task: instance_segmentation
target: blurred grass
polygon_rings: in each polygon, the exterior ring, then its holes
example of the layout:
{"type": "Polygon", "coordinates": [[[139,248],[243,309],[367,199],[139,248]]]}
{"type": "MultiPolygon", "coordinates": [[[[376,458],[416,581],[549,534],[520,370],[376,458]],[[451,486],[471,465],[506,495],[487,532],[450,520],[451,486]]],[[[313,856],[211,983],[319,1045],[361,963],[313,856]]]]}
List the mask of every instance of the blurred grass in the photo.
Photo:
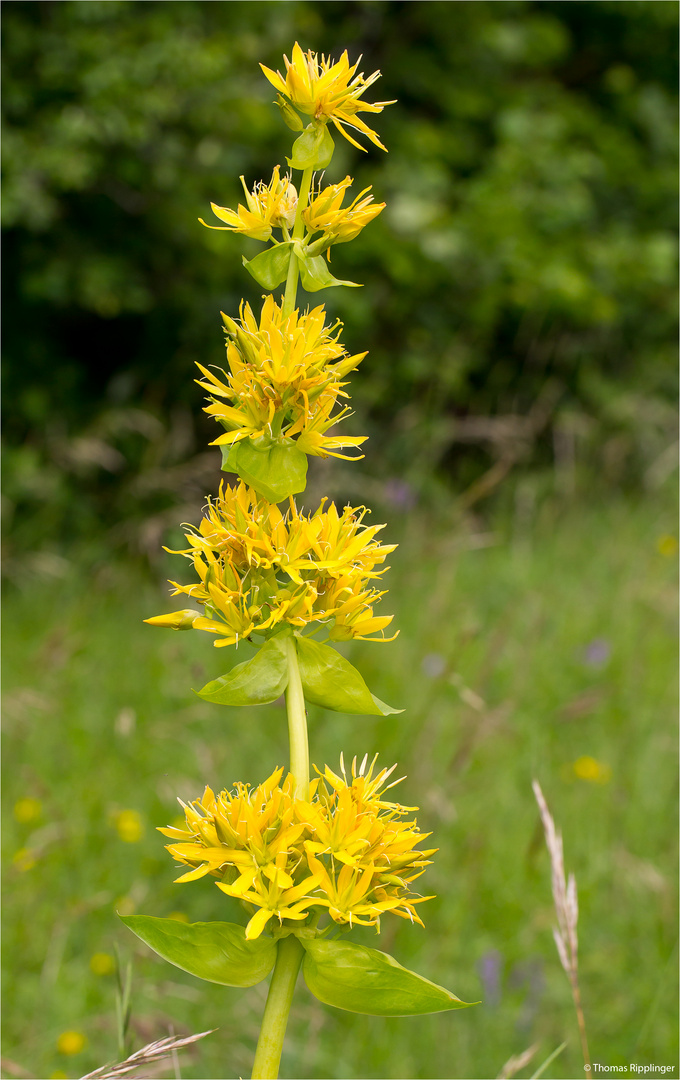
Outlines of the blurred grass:
{"type": "MultiPolygon", "coordinates": [[[[577,873],[582,990],[593,1059],[610,1065],[637,1062],[677,1065],[676,982],[676,802],[674,558],[674,519],[661,491],[640,498],[569,506],[548,500],[534,513],[501,513],[490,532],[411,517],[386,533],[400,540],[382,607],[395,613],[401,635],[392,646],[356,644],[349,653],[379,697],[406,709],[402,717],[345,717],[310,708],[312,761],[336,763],[339,753],[375,753],[407,774],[399,798],[421,807],[419,822],[441,849],[425,880],[437,899],[425,905],[426,930],[386,918],[381,939],[361,930],[354,938],[379,947],[468,1000],[485,1004],[458,1014],[397,1020],[359,1017],[324,1008],[299,985],[282,1066],[282,1077],[496,1077],[505,1059],[539,1041],[538,1063],[566,1038],[569,1046],[549,1069],[553,1078],[583,1075],[569,990],[553,947],[549,866],[529,783],[537,776],[564,837],[567,869],[577,873]],[[579,780],[573,764],[586,754],[612,771],[609,783],[579,780]]],[[[9,590],[5,604],[5,963],[8,973],[4,1030],[7,1076],[78,1076],[116,1056],[114,977],[91,970],[94,954],[133,956],[134,1046],[167,1034],[220,1028],[181,1060],[184,1078],[248,1076],[267,984],[243,992],[201,983],[153,957],[116,922],[115,910],[242,920],[241,912],[208,881],[178,888],[156,827],[177,816],[175,797],[196,798],[206,782],[219,788],[239,779],[259,781],[287,757],[284,713],[279,705],[243,712],[204,704],[188,691],[225,669],[225,653],[213,650],[206,635],[161,633],[141,624],[142,617],[167,609],[163,590],[129,566],[112,563],[94,573],[60,563],[61,578],[37,577],[9,590]],[[82,1031],[88,1042],[78,1057],[66,1058],[55,1046],[63,1031],[82,1031]]]]}

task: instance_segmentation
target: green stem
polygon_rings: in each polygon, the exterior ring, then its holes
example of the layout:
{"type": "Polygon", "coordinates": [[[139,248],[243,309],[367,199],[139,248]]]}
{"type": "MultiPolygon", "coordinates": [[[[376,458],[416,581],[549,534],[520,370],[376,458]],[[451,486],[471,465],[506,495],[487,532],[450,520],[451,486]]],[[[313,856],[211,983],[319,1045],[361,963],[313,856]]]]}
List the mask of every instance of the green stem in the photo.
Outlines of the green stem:
{"type": "Polygon", "coordinates": [[[286,640],[289,680],[286,692],[286,698],[289,732],[290,756],[290,771],[295,781],[297,796],[306,800],[309,796],[309,755],[306,716],[305,703],[298,662],[295,638],[289,635],[286,640]]]}
{"type": "MultiPolygon", "coordinates": [[[[304,231],[304,224],[302,218],[302,214],[307,204],[313,171],[311,167],[303,171],[292,238],[296,240],[302,239],[304,231]]],[[[297,288],[299,276],[299,265],[294,253],[291,258],[286,283],[282,313],[284,317],[290,315],[295,307],[297,288]]]]}
{"type": "MultiPolygon", "coordinates": [[[[252,1075],[253,1080],[276,1080],[278,1072],[287,1023],[295,986],[304,951],[297,937],[293,934],[278,941],[277,958],[270,986],[261,1027],[252,1075]]],[[[291,635],[286,640],[289,679],[286,695],[290,749],[290,771],[294,779],[297,796],[307,800],[309,793],[309,756],[305,704],[298,662],[295,638],[291,635]]]]}
{"type": "Polygon", "coordinates": [[[270,986],[252,1072],[252,1080],[277,1080],[280,1061],[290,1008],[304,950],[297,937],[291,935],[280,940],[277,949],[277,958],[270,986]]]}

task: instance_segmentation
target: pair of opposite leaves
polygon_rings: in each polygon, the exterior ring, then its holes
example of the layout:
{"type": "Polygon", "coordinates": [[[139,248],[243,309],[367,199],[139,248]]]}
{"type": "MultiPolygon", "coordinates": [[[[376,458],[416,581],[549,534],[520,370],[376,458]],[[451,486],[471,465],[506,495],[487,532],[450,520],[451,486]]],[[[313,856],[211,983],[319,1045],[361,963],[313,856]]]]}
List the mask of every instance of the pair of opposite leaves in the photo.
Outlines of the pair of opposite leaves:
{"type": "MultiPolygon", "coordinates": [[[[371,1015],[390,1016],[417,1015],[464,1008],[469,1006],[446,989],[403,967],[389,954],[350,942],[298,934],[299,939],[305,950],[303,972],[308,988],[322,1002],[347,1011],[371,1015]]],[[[236,924],[220,922],[200,922],[191,924],[148,916],[120,916],[125,925],[159,955],[175,966],[203,980],[224,985],[243,988],[255,985],[267,977],[276,962],[277,944],[272,938],[246,939],[244,929],[236,924]]]]}
{"type": "Polygon", "coordinates": [[[291,639],[296,649],[300,674],[305,700],[333,711],[364,715],[387,715],[404,711],[392,708],[373,695],[358,671],[333,648],[284,631],[270,638],[251,660],[239,664],[228,673],[207,684],[197,693],[205,700],[233,706],[257,705],[266,704],[276,700],[285,692],[289,678],[287,644],[291,639]]]}

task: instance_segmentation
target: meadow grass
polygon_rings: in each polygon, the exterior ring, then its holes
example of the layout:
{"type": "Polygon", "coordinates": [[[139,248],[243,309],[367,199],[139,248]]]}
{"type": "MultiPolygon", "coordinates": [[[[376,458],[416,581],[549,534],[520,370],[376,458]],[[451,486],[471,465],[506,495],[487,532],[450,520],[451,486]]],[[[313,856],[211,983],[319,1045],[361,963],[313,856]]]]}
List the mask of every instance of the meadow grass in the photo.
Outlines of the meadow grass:
{"type": "MultiPolygon", "coordinates": [[[[354,939],[383,949],[478,1007],[457,1013],[404,1019],[376,1019],[335,1011],[316,1002],[300,980],[282,1063],[282,1077],[484,1078],[497,1076],[503,1062],[535,1041],[541,1045],[525,1076],[565,1038],[569,1045],[550,1067],[549,1077],[584,1075],[570,990],[555,953],[549,864],[530,781],[538,777],[564,839],[566,864],[577,876],[580,905],[580,979],[592,1056],[595,1062],[677,1064],[676,794],[674,561],[659,539],[675,527],[667,502],[652,496],[569,507],[546,501],[531,522],[505,517],[475,536],[474,528],[410,518],[385,531],[402,545],[393,557],[383,609],[395,612],[400,638],[389,646],[355,643],[347,652],[378,696],[406,712],[385,718],[351,717],[309,708],[312,760],[321,765],[367,752],[408,774],[396,797],[420,808],[419,823],[440,850],[421,884],[438,897],[421,907],[426,930],[387,916],[379,939],[368,929],[354,939]],[[579,778],[573,764],[587,756],[600,764],[599,781],[579,778]]],[[[5,1049],[5,1076],[78,1076],[117,1057],[114,978],[99,955],[132,957],[132,1050],[153,1039],[219,1028],[182,1057],[183,1078],[248,1076],[267,984],[243,992],[200,982],[154,957],[117,922],[115,911],[243,921],[243,913],[208,880],[179,886],[156,827],[179,816],[175,797],[196,798],[206,782],[219,789],[241,779],[259,782],[288,757],[283,706],[236,710],[204,703],[190,693],[249,653],[213,649],[208,634],[163,632],[141,624],[143,617],[171,609],[160,586],[132,568],[114,563],[84,574],[75,564],[62,580],[36,578],[10,590],[5,603],[5,1049]],[[84,1033],[87,1045],[71,1058],[57,1052],[58,1036],[69,1029],[84,1033]]]]}

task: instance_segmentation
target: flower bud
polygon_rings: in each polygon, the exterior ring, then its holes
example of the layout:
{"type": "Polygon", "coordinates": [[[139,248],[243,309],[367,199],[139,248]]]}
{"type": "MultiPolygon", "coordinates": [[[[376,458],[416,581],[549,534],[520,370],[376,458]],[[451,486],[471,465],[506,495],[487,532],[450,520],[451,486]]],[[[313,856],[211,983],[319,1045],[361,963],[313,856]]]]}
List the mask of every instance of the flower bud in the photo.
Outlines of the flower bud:
{"type": "Polygon", "coordinates": [[[279,93],[276,103],[280,110],[284,122],[289,129],[295,131],[303,130],[303,123],[297,112],[293,108],[279,93]]]}

